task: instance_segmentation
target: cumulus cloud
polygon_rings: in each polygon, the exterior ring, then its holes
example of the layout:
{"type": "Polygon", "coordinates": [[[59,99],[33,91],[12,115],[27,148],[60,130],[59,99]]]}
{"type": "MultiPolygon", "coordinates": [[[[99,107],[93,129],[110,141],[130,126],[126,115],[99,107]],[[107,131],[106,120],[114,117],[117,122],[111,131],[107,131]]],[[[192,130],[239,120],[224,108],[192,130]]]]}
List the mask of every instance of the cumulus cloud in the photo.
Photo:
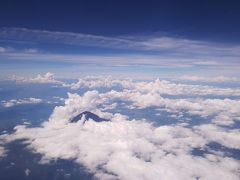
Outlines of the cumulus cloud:
{"type": "MultiPolygon", "coordinates": [[[[42,154],[41,163],[47,163],[53,160],[61,159],[72,160],[86,167],[89,172],[93,173],[96,178],[103,179],[179,179],[239,179],[239,173],[240,165],[239,160],[220,150],[214,150],[208,145],[212,143],[217,143],[224,147],[240,150],[240,130],[233,127],[234,123],[240,120],[240,100],[234,96],[240,96],[240,90],[236,88],[219,88],[207,86],[179,84],[161,80],[147,81],[118,80],[110,77],[88,77],[79,79],[77,83],[63,83],[62,85],[73,89],[84,88],[92,89],[81,95],[68,93],[68,97],[65,101],[63,106],[57,106],[47,121],[39,127],[28,127],[24,125],[16,126],[14,134],[5,134],[0,136],[4,141],[9,142],[23,138],[27,147],[34,152],[42,154]],[[134,119],[129,116],[111,111],[119,108],[119,103],[126,108],[131,107],[131,111],[152,108],[156,110],[160,109],[171,113],[171,117],[175,119],[184,118],[185,122],[179,122],[173,125],[166,125],[158,126],[152,123],[151,119],[134,119]],[[70,123],[71,119],[84,111],[90,111],[109,121],[99,122],[92,120],[85,121],[81,120],[76,123],[70,123]],[[198,116],[203,120],[209,118],[208,122],[190,125],[189,121],[195,122],[193,116],[198,116]],[[212,98],[205,95],[220,95],[235,98],[212,98]],[[103,87],[108,89],[100,93],[94,89],[103,87]],[[204,153],[201,154],[193,154],[196,149],[204,153]]],[[[49,79],[55,80],[51,75],[37,76],[33,82],[45,82],[49,79]]],[[[16,102],[26,102],[26,100],[5,101],[5,107],[19,104],[16,102]]]]}
{"type": "Polygon", "coordinates": [[[190,85],[178,83],[174,83],[169,81],[157,79],[154,81],[135,81],[127,79],[121,79],[123,80],[116,79],[109,77],[105,77],[97,76],[95,77],[89,77],[81,78],[75,83],[67,84],[63,84],[64,87],[69,87],[72,89],[77,89],[85,87],[92,89],[102,87],[110,88],[117,87],[122,87],[122,88],[141,92],[142,93],[157,93],[163,95],[163,94],[172,95],[212,95],[235,96],[239,96],[240,94],[240,89],[238,88],[219,88],[210,86],[196,85],[190,85]]]}
{"type": "Polygon", "coordinates": [[[65,159],[75,159],[75,161],[86,166],[89,171],[95,174],[95,176],[101,179],[157,179],[162,177],[168,179],[180,179],[178,178],[190,179],[198,177],[205,179],[238,179],[238,173],[232,173],[239,168],[239,163],[235,160],[231,158],[225,158],[216,154],[208,155],[212,157],[203,157],[193,156],[190,151],[194,148],[199,148],[204,147],[210,138],[201,136],[189,129],[178,126],[164,126],[156,128],[143,121],[130,121],[118,114],[114,114],[111,122],[97,123],[93,121],[87,121],[84,126],[78,123],[59,126],[54,126],[50,123],[41,128],[30,129],[20,126],[16,128],[16,132],[13,138],[28,138],[29,148],[44,155],[41,163],[46,163],[51,160],[60,158],[65,159]]]}
{"type": "Polygon", "coordinates": [[[39,74],[35,77],[30,78],[22,77],[15,76],[15,75],[10,78],[10,80],[13,80],[20,83],[39,83],[54,84],[59,84],[63,83],[59,81],[54,78],[54,74],[53,74],[49,72],[47,72],[47,73],[43,75],[39,74]]]}
{"type": "Polygon", "coordinates": [[[185,94],[192,95],[239,95],[240,93],[240,89],[222,88],[218,88],[209,86],[193,85],[189,85],[177,83],[173,83],[168,81],[157,79],[155,81],[149,82],[150,83],[144,82],[136,83],[136,89],[140,89],[141,92],[155,92],[160,94],[179,95],[187,95],[185,94]]]}
{"type": "Polygon", "coordinates": [[[23,125],[15,127],[16,133],[2,136],[8,142],[18,139],[25,139],[28,148],[43,155],[41,163],[47,163],[51,160],[59,158],[73,160],[83,165],[99,179],[160,179],[158,178],[171,179],[238,179],[240,166],[239,161],[231,157],[226,157],[220,153],[212,151],[198,157],[191,152],[195,149],[205,149],[210,142],[216,142],[230,148],[239,148],[239,130],[231,129],[221,128],[214,124],[209,124],[190,127],[184,126],[180,124],[159,126],[155,126],[147,121],[140,119],[136,120],[124,115],[117,113],[102,112],[99,108],[103,105],[115,101],[119,99],[132,102],[135,106],[147,107],[148,106],[155,106],[159,107],[164,106],[175,109],[187,109],[193,113],[200,113],[205,114],[222,112],[237,113],[239,112],[236,102],[231,100],[204,100],[198,104],[191,103],[186,100],[166,99],[155,93],[146,94],[133,91],[132,92],[126,91],[120,92],[112,91],[104,93],[100,93],[96,91],[89,91],[81,96],[77,94],[68,94],[69,98],[65,102],[64,106],[60,106],[56,107],[48,121],[43,123],[41,127],[29,128],[23,125]],[[91,111],[103,118],[111,119],[110,121],[98,122],[91,120],[85,122],[69,123],[70,119],[83,111],[91,111]]]}
{"type": "MultiPolygon", "coordinates": [[[[116,101],[130,102],[129,107],[130,109],[138,108],[157,107],[164,108],[168,111],[172,112],[179,111],[177,112],[185,111],[190,115],[198,115],[202,117],[206,117],[215,116],[212,120],[213,123],[225,125],[233,125],[235,121],[239,121],[240,111],[240,103],[239,99],[230,99],[226,97],[234,97],[240,96],[240,88],[223,88],[199,85],[189,85],[177,83],[171,83],[173,82],[158,79],[154,81],[136,81],[125,79],[120,80],[109,77],[99,77],[89,76],[84,78],[80,78],[76,83],[67,83],[56,81],[51,73],[48,73],[44,75],[38,75],[37,77],[33,78],[19,80],[18,82],[45,83],[59,83],[59,85],[73,89],[86,88],[90,89],[103,88],[109,89],[110,91],[101,94],[95,91],[90,91],[85,95],[87,96],[91,94],[98,100],[94,102],[96,106],[99,101],[102,106],[102,110],[113,109],[118,106],[116,101]],[[222,96],[226,98],[221,98],[221,99],[214,98],[206,99],[208,95],[215,96],[222,96]],[[166,95],[172,95],[168,98],[164,97],[166,95]],[[110,90],[115,88],[121,91],[110,90]],[[171,98],[171,96],[176,96],[175,98],[171,98]],[[183,96],[180,99],[179,96],[183,96]]],[[[4,106],[9,106],[21,103],[16,100],[11,100],[7,102],[3,102],[4,106]]],[[[79,105],[83,103],[80,100],[79,105]]],[[[75,96],[74,94],[69,96],[75,96]]],[[[87,103],[83,105],[86,106],[87,103]]]]}
{"type": "Polygon", "coordinates": [[[239,129],[231,130],[227,129],[211,124],[205,124],[203,125],[202,125],[194,127],[195,130],[203,136],[208,138],[215,142],[218,142],[223,145],[227,147],[236,149],[240,149],[240,138],[239,140],[240,133],[239,129]]]}
{"type": "Polygon", "coordinates": [[[218,124],[226,125],[230,125],[234,124],[234,121],[239,121],[240,111],[240,100],[233,100],[225,98],[226,99],[202,99],[196,98],[186,99],[180,98],[182,99],[176,99],[164,98],[159,94],[154,92],[148,93],[144,93],[133,91],[122,91],[124,92],[111,91],[101,95],[101,97],[109,99],[112,102],[119,100],[127,102],[131,102],[133,106],[131,107],[139,108],[143,109],[149,107],[159,107],[171,112],[180,112],[184,111],[190,115],[198,115],[202,117],[208,117],[213,116],[212,122],[218,124]]]}
{"type": "Polygon", "coordinates": [[[36,76],[38,77],[30,79],[29,81],[35,83],[33,82],[42,83],[55,83],[59,82],[54,79],[54,75],[51,73],[49,72],[43,75],[43,76],[39,74],[39,75],[36,76]]]}
{"type": "Polygon", "coordinates": [[[117,87],[115,86],[120,86],[124,88],[132,88],[134,87],[134,83],[129,79],[117,80],[119,79],[113,79],[112,77],[108,76],[86,76],[86,77],[78,79],[78,82],[69,84],[65,84],[62,86],[66,87],[70,87],[72,89],[77,89],[86,87],[91,89],[103,87],[108,88],[117,87]]]}
{"type": "Polygon", "coordinates": [[[25,77],[13,76],[9,79],[15,81],[19,83],[43,83],[56,84],[64,87],[68,87],[75,90],[82,88],[87,88],[92,89],[104,87],[102,88],[109,88],[119,87],[124,89],[133,91],[137,91],[141,93],[156,93],[162,95],[190,95],[188,96],[194,95],[201,96],[199,95],[207,96],[205,95],[226,96],[240,96],[240,88],[222,88],[210,86],[198,85],[190,85],[178,83],[174,83],[169,81],[157,79],[153,81],[134,81],[130,79],[115,79],[110,76],[87,76],[83,78],[79,78],[77,82],[73,83],[66,83],[55,79],[54,74],[49,72],[45,74],[39,74],[35,77],[31,77],[29,78],[25,77]]]}
{"type": "Polygon", "coordinates": [[[43,102],[43,100],[41,99],[30,97],[31,98],[19,99],[12,99],[7,101],[3,100],[2,103],[3,106],[7,108],[19,105],[26,104],[37,104],[43,102]]]}

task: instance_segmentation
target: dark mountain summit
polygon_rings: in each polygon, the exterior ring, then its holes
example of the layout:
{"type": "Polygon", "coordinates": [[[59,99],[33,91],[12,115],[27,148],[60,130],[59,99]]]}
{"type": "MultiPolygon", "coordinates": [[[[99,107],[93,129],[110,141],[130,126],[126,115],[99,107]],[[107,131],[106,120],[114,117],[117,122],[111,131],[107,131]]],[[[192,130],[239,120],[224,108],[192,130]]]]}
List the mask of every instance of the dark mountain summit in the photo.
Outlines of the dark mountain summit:
{"type": "Polygon", "coordinates": [[[88,111],[85,111],[81,113],[70,120],[71,124],[73,122],[77,122],[82,119],[83,115],[85,118],[85,119],[83,123],[88,120],[91,119],[97,122],[108,121],[109,121],[109,120],[101,118],[95,114],[88,111]]]}

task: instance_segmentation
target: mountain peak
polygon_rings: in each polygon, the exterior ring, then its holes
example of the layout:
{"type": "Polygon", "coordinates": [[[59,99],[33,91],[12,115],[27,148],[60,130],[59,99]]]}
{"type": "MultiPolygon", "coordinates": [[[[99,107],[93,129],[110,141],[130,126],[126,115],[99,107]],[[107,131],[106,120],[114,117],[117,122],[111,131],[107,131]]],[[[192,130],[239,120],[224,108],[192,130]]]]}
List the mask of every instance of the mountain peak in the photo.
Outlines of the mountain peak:
{"type": "Polygon", "coordinates": [[[84,123],[90,119],[94,120],[96,122],[109,121],[109,120],[102,118],[97,115],[93,113],[88,111],[85,111],[81,113],[74,117],[70,120],[71,123],[76,122],[77,122],[83,118],[84,117],[85,119],[83,123],[84,123]]]}

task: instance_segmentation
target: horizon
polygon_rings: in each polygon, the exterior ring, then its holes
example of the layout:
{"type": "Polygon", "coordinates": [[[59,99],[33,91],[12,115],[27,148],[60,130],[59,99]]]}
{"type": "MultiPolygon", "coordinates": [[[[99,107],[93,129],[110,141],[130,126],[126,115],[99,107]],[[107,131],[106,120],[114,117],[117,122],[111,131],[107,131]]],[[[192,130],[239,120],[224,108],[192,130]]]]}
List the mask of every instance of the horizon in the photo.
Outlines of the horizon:
{"type": "Polygon", "coordinates": [[[207,72],[208,76],[223,76],[239,78],[240,36],[239,10],[240,4],[236,1],[226,1],[222,0],[217,3],[205,1],[200,2],[184,1],[156,1],[142,2],[130,1],[112,2],[108,1],[100,2],[89,1],[89,2],[75,1],[66,3],[62,0],[57,3],[40,1],[31,2],[5,1],[1,2],[0,17],[0,59],[1,70],[0,76],[8,76],[14,73],[21,75],[33,76],[39,73],[53,72],[58,77],[77,77],[83,74],[100,75],[122,75],[134,77],[160,77],[173,78],[180,75],[201,76],[207,72]]]}
{"type": "Polygon", "coordinates": [[[0,4],[0,180],[73,180],[77,179],[90,180],[94,179],[105,180],[153,180],[157,179],[178,180],[239,180],[240,174],[240,20],[240,1],[234,0],[202,1],[184,0],[112,1],[108,0],[98,1],[90,1],[2,0],[0,4]]]}

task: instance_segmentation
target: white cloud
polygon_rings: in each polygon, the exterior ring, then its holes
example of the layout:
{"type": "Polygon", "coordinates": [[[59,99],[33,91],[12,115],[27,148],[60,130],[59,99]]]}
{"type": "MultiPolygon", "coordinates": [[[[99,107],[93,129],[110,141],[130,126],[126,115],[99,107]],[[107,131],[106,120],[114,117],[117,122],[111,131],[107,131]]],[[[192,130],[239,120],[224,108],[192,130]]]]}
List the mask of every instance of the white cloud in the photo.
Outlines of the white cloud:
{"type": "Polygon", "coordinates": [[[181,76],[179,79],[181,80],[194,81],[212,82],[234,82],[238,81],[238,78],[234,77],[219,76],[213,77],[200,76],[188,75],[184,75],[186,76],[181,76]]]}
{"type": "Polygon", "coordinates": [[[29,82],[33,82],[34,84],[34,82],[39,83],[55,83],[59,82],[54,79],[54,75],[51,73],[49,72],[43,75],[43,76],[39,74],[39,75],[36,76],[38,77],[30,79],[29,82]]]}
{"type": "Polygon", "coordinates": [[[19,105],[26,104],[37,104],[43,102],[42,99],[30,97],[31,98],[19,99],[12,99],[7,101],[3,100],[2,103],[3,106],[7,108],[19,105]]]}
{"type": "Polygon", "coordinates": [[[1,57],[12,60],[51,61],[59,62],[60,61],[69,62],[107,65],[114,66],[151,65],[162,67],[168,67],[189,68],[197,66],[215,67],[218,71],[222,73],[222,69],[232,73],[234,69],[236,74],[239,70],[240,45],[227,45],[216,43],[172,37],[125,37],[109,37],[86,34],[66,32],[56,32],[41,30],[35,30],[23,28],[0,28],[0,39],[14,41],[41,43],[50,43],[62,45],[69,45],[90,46],[104,48],[119,49],[127,52],[123,54],[121,53],[110,55],[100,55],[102,54],[94,55],[90,54],[86,55],[80,54],[74,54],[54,53],[39,51],[31,47],[27,52],[26,50],[22,51],[17,50],[13,52],[7,52],[1,53],[1,57]],[[154,52],[155,55],[146,54],[146,51],[154,52]],[[136,49],[140,53],[136,53],[136,49]]]}
{"type": "Polygon", "coordinates": [[[7,152],[5,148],[1,146],[0,147],[0,158],[5,157],[7,154],[7,152]]]}
{"type": "Polygon", "coordinates": [[[38,74],[36,77],[31,77],[29,78],[25,77],[13,76],[8,79],[13,80],[19,83],[46,83],[62,85],[64,87],[68,87],[75,90],[81,88],[88,88],[92,89],[104,87],[106,88],[121,87],[133,91],[138,91],[141,93],[155,93],[161,95],[196,95],[200,96],[201,95],[205,96],[206,95],[229,96],[240,96],[240,88],[222,88],[210,86],[196,85],[190,85],[178,83],[174,83],[169,81],[157,79],[154,81],[135,81],[128,79],[115,79],[109,76],[87,76],[83,78],[79,78],[76,83],[65,83],[61,81],[55,79],[54,74],[49,72],[43,75],[38,74]]]}
{"type": "MultiPolygon", "coordinates": [[[[227,156],[221,151],[210,150],[201,156],[195,155],[191,152],[195,149],[205,150],[209,148],[209,143],[214,142],[228,148],[240,149],[239,137],[240,133],[239,129],[230,128],[235,122],[240,120],[240,100],[236,99],[224,98],[220,99],[214,98],[210,98],[204,95],[221,95],[231,97],[240,95],[240,90],[237,88],[219,88],[207,86],[178,84],[160,80],[147,82],[143,81],[117,80],[110,77],[86,77],[75,83],[62,85],[75,89],[86,87],[91,89],[95,89],[101,87],[112,88],[118,86],[122,87],[119,91],[113,90],[101,93],[95,90],[86,92],[82,95],[68,93],[68,97],[63,106],[57,106],[54,110],[48,121],[44,122],[41,127],[30,128],[24,125],[15,127],[15,133],[1,135],[0,137],[9,142],[19,139],[25,139],[28,149],[43,155],[41,163],[47,163],[53,159],[62,159],[73,160],[84,166],[99,179],[174,179],[239,179],[239,171],[240,167],[239,160],[234,159],[234,157],[227,156]],[[122,114],[106,112],[110,109],[117,109],[120,101],[122,106],[124,104],[130,107],[132,112],[135,109],[152,108],[161,109],[172,113],[171,117],[176,119],[181,118],[185,118],[194,122],[194,118],[190,120],[189,116],[199,116],[203,118],[208,117],[210,123],[197,125],[190,127],[188,122],[160,126],[152,125],[151,121],[140,119],[136,120],[122,114]],[[80,121],[76,123],[69,123],[69,120],[84,111],[90,111],[110,121],[102,122],[98,123],[92,120],[86,121],[84,124],[80,121]],[[170,96],[166,97],[163,95],[172,95],[175,97],[170,96]]],[[[42,83],[43,82],[55,81],[52,75],[48,74],[34,78],[30,78],[32,82],[42,83]]],[[[26,102],[26,100],[14,100],[8,102],[15,104],[19,104],[16,102],[26,102]]]]}
{"type": "Polygon", "coordinates": [[[57,84],[61,84],[63,83],[59,81],[54,78],[54,74],[53,74],[49,72],[47,72],[47,73],[43,75],[39,74],[35,77],[31,78],[21,77],[13,75],[13,76],[8,79],[13,80],[20,83],[42,83],[57,84]]]}
{"type": "Polygon", "coordinates": [[[29,176],[31,172],[28,168],[26,170],[25,168],[25,172],[24,170],[26,176],[29,176]]]}
{"type": "Polygon", "coordinates": [[[240,47],[236,45],[228,46],[221,44],[209,42],[193,40],[182,38],[168,37],[164,36],[160,37],[130,37],[110,37],[95,35],[79,33],[65,32],[58,32],[42,30],[37,30],[22,28],[0,28],[0,38],[21,41],[47,43],[57,43],[62,44],[91,46],[112,48],[117,49],[149,50],[158,51],[171,51],[171,54],[177,55],[181,55],[192,54],[204,56],[221,56],[222,54],[230,56],[240,56],[239,52],[240,47]]]}
{"type": "Polygon", "coordinates": [[[38,49],[30,48],[26,49],[25,48],[24,52],[29,53],[37,53],[38,51],[38,49]]]}
{"type": "Polygon", "coordinates": [[[0,53],[4,54],[5,53],[9,53],[14,52],[14,49],[10,47],[1,47],[0,45],[0,53]]]}
{"type": "Polygon", "coordinates": [[[143,82],[136,85],[136,89],[140,89],[140,91],[145,92],[156,92],[161,94],[178,95],[229,95],[227,96],[236,95],[236,96],[240,95],[240,89],[222,88],[218,88],[209,86],[193,85],[189,85],[177,83],[170,83],[172,82],[157,79],[154,82],[146,83],[143,82]]]}
{"type": "MultiPolygon", "coordinates": [[[[55,63],[62,62],[68,66],[73,63],[77,65],[70,71],[74,70],[75,73],[79,73],[78,67],[81,66],[90,65],[99,67],[100,64],[103,67],[110,67],[117,68],[125,66],[127,70],[127,68],[136,67],[143,67],[154,70],[155,68],[159,69],[158,72],[154,71],[148,73],[149,76],[155,77],[159,74],[168,74],[167,72],[163,73],[160,70],[166,68],[172,68],[170,69],[178,73],[184,72],[179,70],[183,69],[188,71],[191,70],[195,70],[194,67],[199,67],[200,72],[197,73],[202,75],[201,69],[203,69],[202,64],[204,64],[204,71],[210,71],[214,74],[220,74],[228,76],[237,76],[240,69],[239,64],[238,58],[234,57],[227,56],[213,57],[197,56],[193,57],[185,57],[177,55],[176,56],[166,55],[167,54],[161,55],[155,54],[153,55],[144,53],[140,54],[127,54],[99,54],[95,55],[91,54],[71,54],[41,51],[33,53],[22,51],[8,51],[10,52],[0,53],[1,59],[6,59],[10,61],[14,60],[21,61],[51,62],[55,63]],[[209,63],[209,59],[217,59],[213,65],[213,63],[209,63]]],[[[123,73],[122,76],[128,77],[132,74],[134,78],[139,79],[145,77],[141,72],[137,71],[130,71],[132,72],[123,73]],[[135,75],[140,73],[141,77],[135,75]]],[[[102,74],[106,74],[108,72],[99,72],[102,74]]],[[[98,73],[90,72],[93,74],[97,74],[98,73]]],[[[113,71],[112,73],[118,73],[113,71]]]]}
{"type": "Polygon", "coordinates": [[[239,96],[240,94],[240,89],[238,88],[230,89],[232,88],[219,88],[210,86],[196,85],[177,84],[169,81],[157,79],[154,81],[134,81],[126,79],[121,80],[117,79],[114,79],[110,77],[99,76],[97,77],[89,77],[81,78],[75,83],[67,84],[63,84],[63,86],[72,88],[73,89],[77,89],[85,87],[90,88],[92,89],[101,87],[112,88],[116,86],[119,86],[123,88],[138,91],[142,93],[157,93],[161,95],[165,94],[172,95],[212,95],[235,96],[239,96]]]}
{"type": "Polygon", "coordinates": [[[176,99],[162,98],[159,94],[155,93],[142,93],[134,91],[124,91],[122,92],[112,91],[100,96],[104,98],[108,98],[112,102],[119,100],[129,102],[131,102],[133,106],[130,107],[136,108],[159,107],[171,112],[176,112],[186,111],[190,115],[197,115],[203,117],[209,117],[213,116],[212,122],[221,125],[230,125],[234,124],[234,121],[239,121],[240,113],[240,100],[222,99],[201,99],[197,98],[191,99],[176,99]]]}
{"type": "Polygon", "coordinates": [[[175,109],[187,109],[193,113],[197,113],[208,114],[221,112],[236,113],[240,112],[236,101],[227,99],[225,100],[203,100],[198,103],[182,99],[166,99],[155,93],[143,94],[134,90],[133,92],[126,91],[122,92],[117,92],[113,91],[101,94],[96,91],[90,91],[81,96],[74,94],[69,94],[69,98],[65,100],[65,105],[56,107],[48,122],[43,123],[41,127],[33,128],[28,128],[23,125],[15,127],[16,133],[3,136],[7,142],[19,139],[25,139],[29,149],[34,151],[43,155],[41,163],[46,163],[53,159],[59,158],[73,160],[83,165],[99,179],[157,179],[161,178],[168,179],[191,179],[195,178],[204,179],[238,179],[240,165],[238,161],[230,157],[225,157],[220,153],[211,152],[201,156],[196,156],[191,153],[194,148],[204,149],[211,142],[216,142],[231,148],[240,148],[239,143],[240,130],[232,130],[224,128],[220,128],[215,125],[201,125],[191,128],[180,125],[168,125],[157,127],[146,121],[142,120],[133,120],[120,114],[113,114],[100,111],[98,107],[105,104],[112,102],[117,98],[127,101],[132,101],[135,105],[144,106],[165,106],[175,109]],[[111,121],[97,123],[97,122],[90,120],[82,124],[81,121],[77,123],[69,123],[70,119],[81,112],[86,110],[91,111],[104,118],[110,119],[111,121]]]}
{"type": "Polygon", "coordinates": [[[240,149],[240,141],[239,136],[240,138],[240,133],[239,129],[232,130],[224,129],[226,128],[221,128],[212,124],[206,124],[195,127],[195,128],[199,134],[200,133],[203,137],[204,136],[213,141],[218,142],[223,145],[227,147],[236,149],[240,149]]]}
{"type": "Polygon", "coordinates": [[[62,86],[66,87],[70,87],[72,89],[77,89],[85,87],[93,89],[102,87],[111,88],[115,86],[121,86],[125,88],[133,88],[134,86],[134,82],[133,84],[132,80],[125,79],[121,80],[114,79],[109,76],[86,76],[86,77],[78,79],[78,82],[69,84],[65,84],[62,86]]]}
{"type": "MultiPolygon", "coordinates": [[[[102,108],[106,110],[111,109],[118,106],[115,101],[119,100],[133,103],[128,105],[130,109],[139,108],[154,107],[152,106],[160,107],[172,112],[185,110],[190,115],[198,115],[203,117],[214,116],[212,120],[215,124],[229,125],[229,126],[239,119],[240,113],[240,102],[237,98],[236,100],[226,98],[222,99],[206,99],[205,96],[210,95],[228,97],[240,96],[240,89],[236,88],[220,88],[208,86],[194,85],[178,84],[158,79],[154,81],[134,81],[125,79],[121,80],[114,79],[110,77],[88,77],[77,80],[78,82],[69,84],[58,81],[56,81],[51,73],[48,73],[43,76],[39,75],[35,78],[33,78],[18,80],[18,82],[45,83],[57,83],[61,84],[65,87],[69,87],[75,89],[86,87],[92,89],[104,87],[111,89],[115,87],[121,87],[123,91],[117,91],[113,90],[105,93],[99,94],[98,92],[94,91],[86,93],[86,97],[91,94],[90,99],[95,95],[96,99],[94,109],[98,104],[102,104],[102,108]],[[181,98],[163,98],[164,95],[181,96],[181,98]],[[198,98],[188,98],[192,96],[196,97],[198,98]]],[[[16,100],[12,100],[8,102],[5,102],[5,106],[9,106],[20,103],[16,100]]],[[[83,107],[88,106],[85,104],[92,104],[92,102],[87,102],[81,106],[83,107]]],[[[78,96],[73,94],[69,96],[78,96]]],[[[83,103],[81,100],[79,106],[83,103]]],[[[79,108],[80,112],[83,108],[79,108]]]]}
{"type": "Polygon", "coordinates": [[[34,149],[35,151],[44,155],[42,162],[45,163],[52,159],[56,159],[60,158],[67,159],[76,159],[76,162],[84,165],[100,179],[107,176],[114,174],[120,179],[157,179],[163,177],[167,179],[176,179],[180,178],[189,179],[193,177],[199,177],[205,179],[237,179],[238,175],[233,173],[239,168],[238,162],[230,158],[225,158],[218,155],[213,155],[211,159],[191,155],[191,149],[204,147],[209,140],[209,136],[205,139],[189,129],[178,126],[164,126],[157,128],[152,127],[151,125],[142,121],[130,121],[126,120],[120,116],[115,115],[111,122],[97,123],[89,120],[83,127],[81,124],[69,124],[56,127],[47,125],[43,128],[27,129],[19,126],[14,138],[28,138],[30,143],[29,148],[34,149]],[[215,157],[215,161],[211,160],[215,157]]]}
{"type": "MultiPolygon", "coordinates": [[[[5,141],[3,137],[2,139],[0,134],[0,161],[1,159],[2,158],[6,156],[7,156],[7,151],[5,147],[4,146],[5,141]]],[[[2,133],[4,134],[6,132],[3,131],[2,133]]]]}
{"type": "Polygon", "coordinates": [[[6,52],[6,48],[2,47],[0,47],[0,53],[6,52]]]}

